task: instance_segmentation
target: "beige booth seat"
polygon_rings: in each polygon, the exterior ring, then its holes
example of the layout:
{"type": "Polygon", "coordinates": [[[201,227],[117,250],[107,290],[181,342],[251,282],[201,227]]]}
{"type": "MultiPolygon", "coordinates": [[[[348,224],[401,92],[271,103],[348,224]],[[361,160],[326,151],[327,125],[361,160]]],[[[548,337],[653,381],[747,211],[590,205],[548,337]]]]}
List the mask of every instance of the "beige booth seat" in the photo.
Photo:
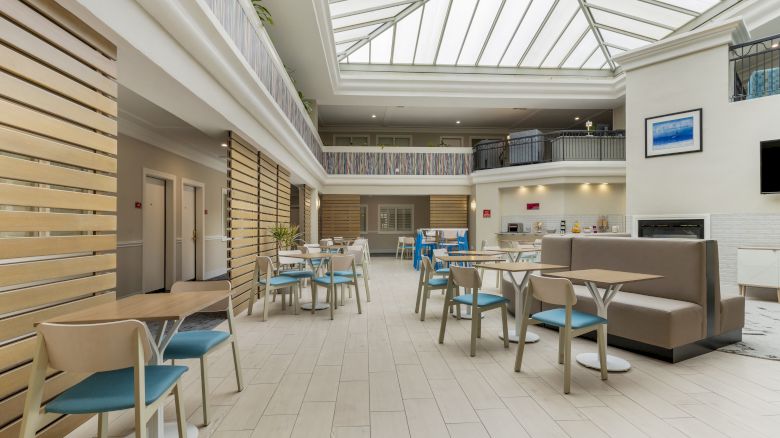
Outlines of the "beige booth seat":
{"type": "MultiPolygon", "coordinates": [[[[737,296],[721,297],[718,265],[717,242],[713,241],[682,239],[644,239],[622,238],[598,239],[586,237],[548,236],[543,239],[542,262],[569,266],[574,270],[598,268],[661,275],[659,279],[627,284],[610,304],[608,329],[610,344],[644,352],[674,362],[741,340],[741,329],[744,325],[744,298],[737,296]]],[[[594,300],[584,285],[575,285],[575,291],[578,297],[577,310],[596,313],[594,300]]],[[[504,296],[514,296],[512,286],[505,281],[503,287],[504,296]]],[[[543,308],[537,303],[533,303],[532,312],[543,308]]]]}

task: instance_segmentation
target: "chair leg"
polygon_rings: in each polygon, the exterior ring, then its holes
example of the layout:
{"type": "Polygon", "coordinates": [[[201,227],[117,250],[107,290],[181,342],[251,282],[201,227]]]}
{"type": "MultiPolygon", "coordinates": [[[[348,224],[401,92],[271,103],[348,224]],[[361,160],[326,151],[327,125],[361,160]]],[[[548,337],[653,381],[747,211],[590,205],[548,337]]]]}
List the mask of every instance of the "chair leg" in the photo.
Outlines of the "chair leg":
{"type": "Polygon", "coordinates": [[[482,323],[481,312],[479,318],[477,318],[477,338],[480,338],[481,340],[481,333],[482,323]]]}
{"type": "Polygon", "coordinates": [[[301,295],[301,285],[299,282],[296,287],[293,290],[293,298],[292,296],[294,311],[294,315],[298,315],[299,303],[299,299],[301,295]]]}
{"type": "Polygon", "coordinates": [[[146,407],[138,405],[135,408],[135,430],[136,438],[147,438],[148,433],[147,430],[147,422],[146,407]]]}
{"type": "Polygon", "coordinates": [[[259,292],[259,286],[255,286],[252,290],[252,292],[250,295],[250,300],[247,313],[248,316],[251,316],[253,311],[253,307],[256,301],[257,296],[259,292]]]}
{"type": "Polygon", "coordinates": [[[362,308],[361,301],[359,293],[359,289],[357,285],[357,280],[355,283],[355,297],[357,302],[358,314],[362,314],[362,308]]]}
{"type": "Polygon", "coordinates": [[[418,284],[417,297],[415,307],[415,313],[418,313],[420,310],[420,308],[422,293],[424,286],[424,270],[421,268],[420,276],[418,284]]]}
{"type": "Polygon", "coordinates": [[[313,281],[309,284],[311,284],[312,304],[311,313],[312,315],[316,313],[316,309],[315,309],[317,302],[317,284],[313,281]]]}
{"type": "Polygon", "coordinates": [[[268,319],[269,308],[268,295],[270,290],[267,284],[264,288],[264,300],[263,317],[263,321],[267,321],[268,319]]]}
{"type": "Polygon", "coordinates": [[[108,412],[102,412],[98,414],[98,433],[97,438],[108,438],[108,412]]]}
{"type": "Polygon", "coordinates": [[[426,285],[423,289],[422,295],[419,298],[421,304],[420,317],[420,321],[424,321],[425,320],[426,310],[426,306],[430,293],[430,288],[426,285]]]}
{"type": "MultiPolygon", "coordinates": [[[[521,322],[521,329],[518,335],[519,340],[515,363],[515,372],[520,372],[525,347],[526,343],[524,341],[526,337],[527,330],[528,324],[528,299],[526,299],[523,304],[521,313],[522,317],[521,322]]],[[[516,317],[520,317],[517,314],[516,317]]]]}
{"type": "Polygon", "coordinates": [[[364,268],[363,278],[364,282],[364,286],[366,293],[366,301],[369,302],[371,301],[369,285],[368,270],[364,268]]]}
{"type": "Polygon", "coordinates": [[[558,363],[560,364],[564,364],[564,355],[565,341],[564,330],[563,328],[559,328],[559,338],[558,359],[558,363]]]}
{"type": "Polygon", "coordinates": [[[509,348],[508,331],[508,312],[506,304],[501,307],[502,315],[502,326],[503,332],[504,348],[509,348]]]}
{"type": "Polygon", "coordinates": [[[438,339],[439,344],[443,344],[445,335],[446,325],[451,304],[450,296],[450,292],[448,289],[445,295],[445,300],[443,308],[440,328],[439,341],[438,339]]]}
{"type": "Polygon", "coordinates": [[[234,363],[238,392],[242,392],[244,388],[243,381],[243,374],[240,361],[240,356],[237,341],[234,336],[232,343],[232,348],[234,363]]]}
{"type": "Polygon", "coordinates": [[[330,319],[333,320],[334,318],[334,307],[335,307],[337,303],[336,294],[334,288],[329,287],[330,307],[330,319]]]}
{"type": "Polygon", "coordinates": [[[567,326],[564,330],[565,343],[564,358],[564,394],[570,394],[571,378],[571,328],[567,326]]]}
{"type": "Polygon", "coordinates": [[[210,421],[209,416],[208,393],[207,361],[206,356],[202,356],[200,359],[201,376],[202,386],[202,403],[203,421],[204,427],[208,425],[210,421]]]}
{"type": "Polygon", "coordinates": [[[470,356],[473,357],[476,355],[476,342],[479,328],[479,324],[480,316],[478,308],[472,308],[471,323],[471,333],[470,352],[470,356]]]}
{"type": "Polygon", "coordinates": [[[597,338],[599,354],[601,377],[602,380],[607,380],[608,378],[607,362],[606,347],[606,326],[602,324],[597,327],[597,338]]]}
{"type": "Polygon", "coordinates": [[[183,396],[181,392],[181,385],[179,381],[174,387],[173,391],[175,400],[175,404],[177,415],[177,426],[179,437],[183,437],[187,436],[186,428],[187,429],[185,413],[183,396]]]}

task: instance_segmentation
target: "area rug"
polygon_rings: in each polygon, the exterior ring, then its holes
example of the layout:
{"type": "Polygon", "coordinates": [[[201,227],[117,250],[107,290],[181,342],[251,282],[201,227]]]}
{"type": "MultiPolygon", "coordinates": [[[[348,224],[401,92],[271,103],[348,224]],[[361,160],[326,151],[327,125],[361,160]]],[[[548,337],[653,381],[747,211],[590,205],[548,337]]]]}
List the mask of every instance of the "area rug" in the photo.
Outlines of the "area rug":
{"type": "Polygon", "coordinates": [[[771,360],[780,361],[780,303],[760,300],[748,299],[745,304],[745,325],[741,342],[720,348],[719,351],[771,360]]]}

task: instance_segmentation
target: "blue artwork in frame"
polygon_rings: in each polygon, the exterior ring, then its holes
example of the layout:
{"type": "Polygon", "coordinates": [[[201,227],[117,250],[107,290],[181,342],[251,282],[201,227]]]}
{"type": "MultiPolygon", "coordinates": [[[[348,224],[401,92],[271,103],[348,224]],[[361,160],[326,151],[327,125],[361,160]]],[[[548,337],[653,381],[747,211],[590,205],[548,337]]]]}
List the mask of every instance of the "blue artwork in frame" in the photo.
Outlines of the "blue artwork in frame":
{"type": "Polygon", "coordinates": [[[653,117],[645,119],[645,158],[652,157],[702,151],[702,109],[692,110],[653,117]]]}

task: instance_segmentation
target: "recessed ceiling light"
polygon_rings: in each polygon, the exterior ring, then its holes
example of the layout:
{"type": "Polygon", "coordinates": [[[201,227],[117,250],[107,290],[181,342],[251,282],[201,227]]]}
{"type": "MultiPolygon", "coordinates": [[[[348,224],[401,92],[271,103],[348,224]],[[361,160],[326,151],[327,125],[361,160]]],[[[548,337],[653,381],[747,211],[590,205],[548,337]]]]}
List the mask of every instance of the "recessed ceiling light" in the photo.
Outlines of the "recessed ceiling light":
{"type": "Polygon", "coordinates": [[[775,43],[771,45],[771,48],[776,48],[780,47],[780,43],[775,43]]]}
{"type": "Polygon", "coordinates": [[[371,118],[376,118],[377,117],[376,114],[371,114],[371,118]]]}
{"type": "Polygon", "coordinates": [[[459,120],[458,120],[454,123],[459,124],[462,122],[459,120]]]}
{"type": "Polygon", "coordinates": [[[579,121],[580,119],[580,117],[579,116],[575,116],[574,119],[575,121],[579,121]]]}
{"type": "Polygon", "coordinates": [[[226,148],[228,147],[228,144],[227,143],[223,143],[222,142],[221,147],[226,148]]]}

